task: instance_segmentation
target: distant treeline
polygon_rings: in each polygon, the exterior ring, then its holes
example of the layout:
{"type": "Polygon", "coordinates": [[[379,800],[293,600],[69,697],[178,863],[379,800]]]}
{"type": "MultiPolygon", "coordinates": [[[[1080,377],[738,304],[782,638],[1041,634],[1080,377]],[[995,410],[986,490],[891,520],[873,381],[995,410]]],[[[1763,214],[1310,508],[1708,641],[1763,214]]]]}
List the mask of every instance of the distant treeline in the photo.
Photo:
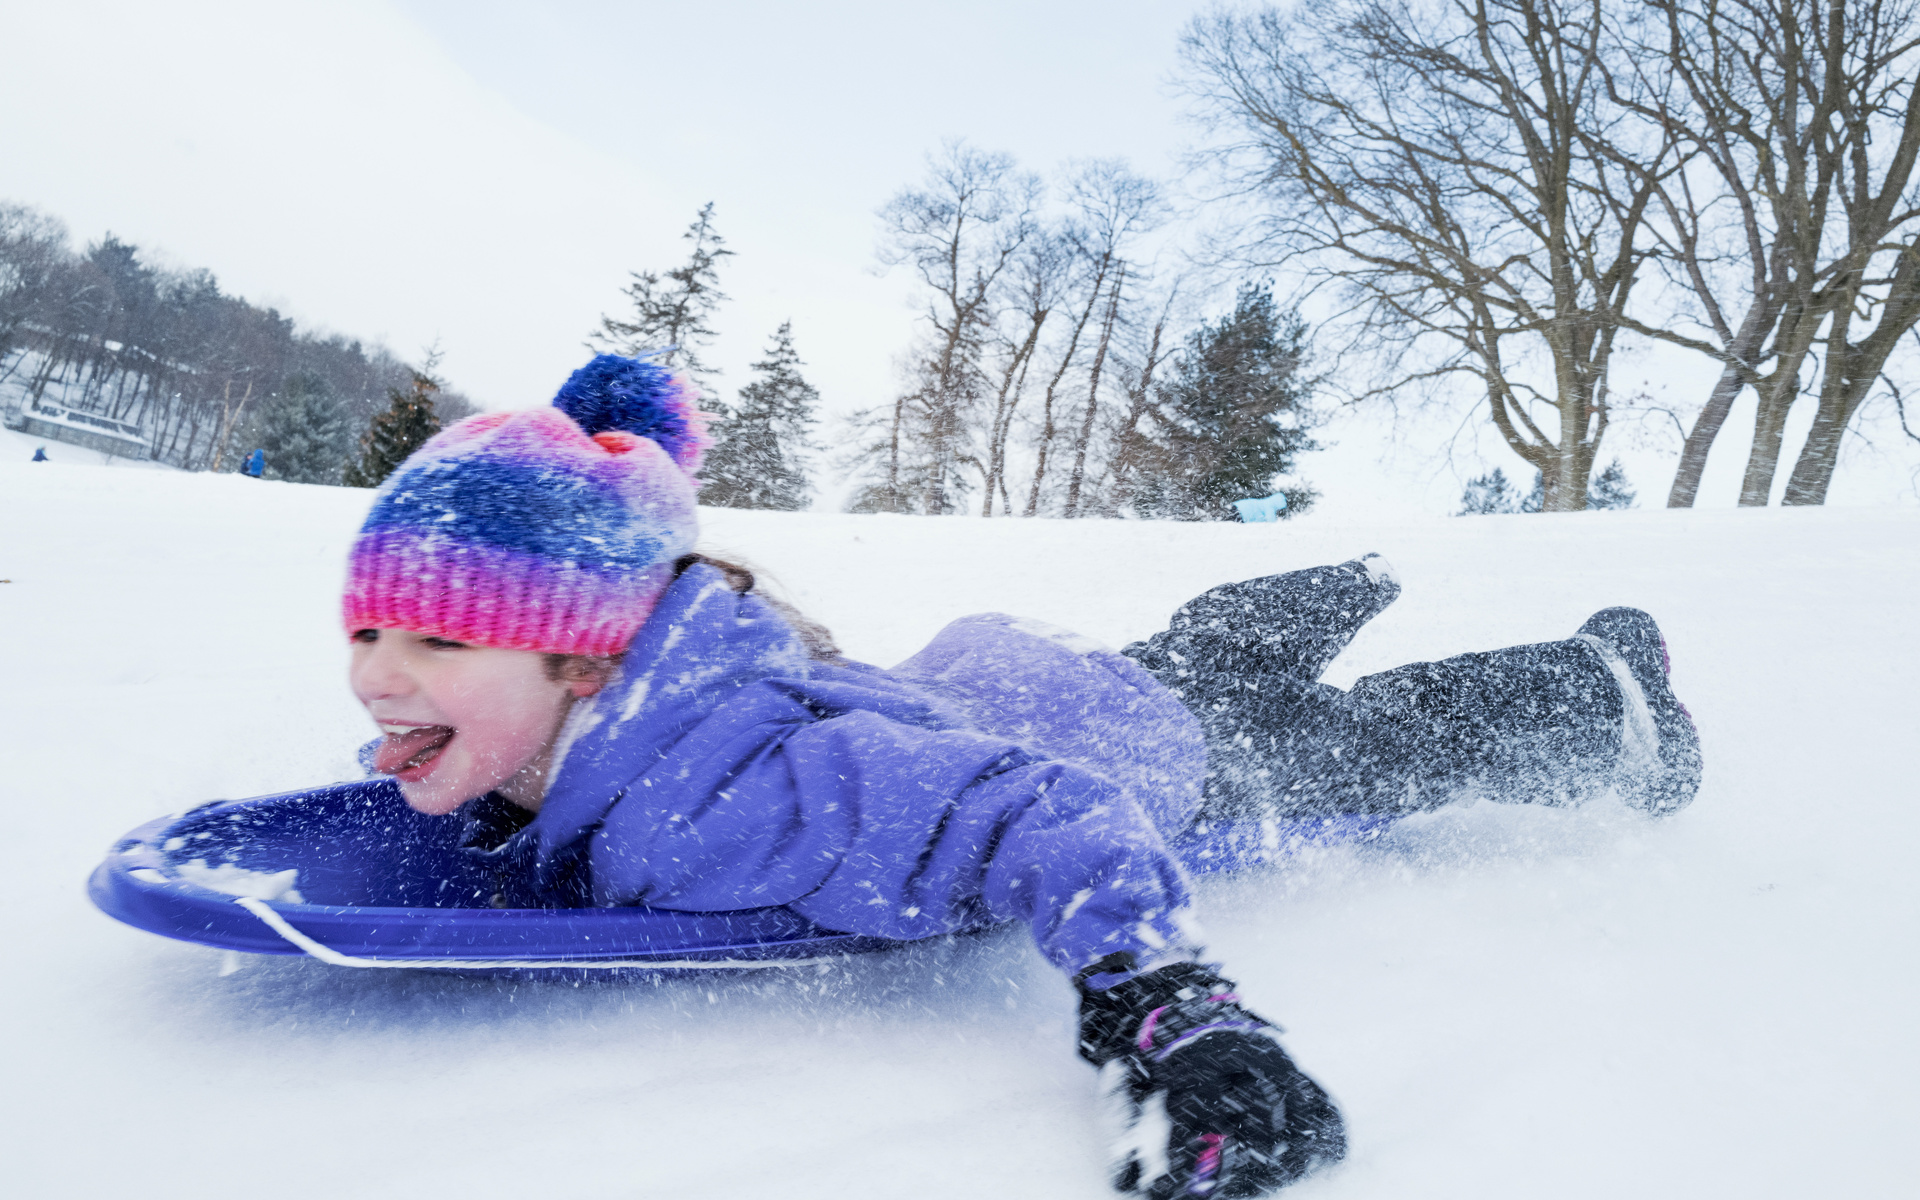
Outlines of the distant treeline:
{"type": "MultiPolygon", "coordinates": [[[[1147,517],[1188,520],[1238,520],[1235,501],[1285,496],[1270,508],[1294,516],[1310,508],[1318,492],[1293,475],[1298,454],[1311,449],[1313,378],[1303,372],[1309,331],[1298,315],[1280,308],[1265,281],[1242,284],[1232,310],[1211,321],[1194,319],[1172,272],[1156,278],[1139,243],[1167,214],[1157,186],[1114,159],[1079,163],[1049,188],[1009,158],[953,142],[931,158],[922,184],[902,190],[884,209],[883,262],[912,268],[924,307],[894,398],[854,415],[836,442],[838,466],[854,476],[848,511],[996,516],[1147,517]]],[[[633,272],[626,314],[606,316],[590,340],[618,353],[648,355],[688,373],[700,385],[716,442],[702,469],[703,504],[796,510],[810,505],[821,446],[813,439],[819,396],[801,375],[790,322],[781,324],[749,384],[727,403],[703,357],[714,339],[726,249],[709,202],[683,235],[692,253],[677,269],[633,272]]]]}
{"type": "MultiPolygon", "coordinates": [[[[259,439],[258,422],[292,389],[329,412],[330,424],[344,432],[332,483],[356,451],[354,443],[395,394],[413,390],[414,371],[385,348],[338,335],[301,330],[285,315],[222,292],[212,272],[151,266],[137,247],[109,235],[76,252],[61,221],[27,207],[0,202],[0,406],[11,412],[45,402],[138,425],[147,437],[153,459],[191,470],[233,469],[259,439]]],[[[451,421],[474,410],[464,397],[443,388],[432,399],[441,421],[451,421]]]]}

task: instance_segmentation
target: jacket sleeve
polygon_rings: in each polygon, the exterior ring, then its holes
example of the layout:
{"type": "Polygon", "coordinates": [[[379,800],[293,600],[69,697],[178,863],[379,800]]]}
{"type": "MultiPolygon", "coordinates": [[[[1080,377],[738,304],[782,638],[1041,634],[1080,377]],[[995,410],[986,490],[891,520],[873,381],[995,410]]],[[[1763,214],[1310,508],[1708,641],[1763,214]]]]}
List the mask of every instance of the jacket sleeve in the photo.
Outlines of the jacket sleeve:
{"type": "Polygon", "coordinates": [[[692,730],[611,808],[591,850],[595,902],[712,911],[784,904],[829,929],[888,938],[918,939],[1012,918],[1029,923],[1042,952],[1057,965],[1073,971],[1118,950],[1146,959],[1192,944],[1185,879],[1145,814],[1116,784],[1078,765],[1045,758],[1001,738],[966,730],[927,728],[864,710],[822,718],[798,700],[769,687],[753,699],[755,721],[742,723],[737,706],[725,727],[692,730]]]}

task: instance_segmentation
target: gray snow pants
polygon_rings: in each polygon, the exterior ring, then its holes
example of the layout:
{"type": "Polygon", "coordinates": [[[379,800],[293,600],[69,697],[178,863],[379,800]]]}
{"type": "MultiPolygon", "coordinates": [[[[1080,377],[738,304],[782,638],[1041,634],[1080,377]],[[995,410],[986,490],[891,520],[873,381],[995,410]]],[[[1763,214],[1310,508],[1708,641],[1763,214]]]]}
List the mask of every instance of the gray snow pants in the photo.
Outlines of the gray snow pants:
{"type": "Polygon", "coordinates": [[[1193,710],[1206,733],[1209,764],[1201,818],[1328,816],[1343,813],[1408,813],[1474,797],[1549,804],[1576,802],[1606,787],[1620,757],[1625,700],[1611,672],[1588,643],[1576,639],[1460,655],[1437,662],[1414,663],[1362,678],[1346,692],[1317,680],[1362,626],[1396,599],[1401,589],[1381,559],[1370,556],[1347,563],[1223,585],[1181,606],[1164,631],[1123,649],[1193,710]]]}

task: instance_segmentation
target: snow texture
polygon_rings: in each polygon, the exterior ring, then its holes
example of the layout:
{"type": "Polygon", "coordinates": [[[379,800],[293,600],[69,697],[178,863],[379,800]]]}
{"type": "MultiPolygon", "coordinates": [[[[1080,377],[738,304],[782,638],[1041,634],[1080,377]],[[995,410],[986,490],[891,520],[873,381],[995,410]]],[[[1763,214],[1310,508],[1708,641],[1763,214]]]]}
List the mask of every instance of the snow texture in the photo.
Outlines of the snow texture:
{"type": "MultiPolygon", "coordinates": [[[[1220,581],[1383,553],[1407,588],[1332,667],[1332,683],[1414,659],[1568,636],[1600,606],[1644,606],[1668,633],[1676,688],[1703,728],[1708,778],[1694,806],[1657,824],[1610,804],[1563,811],[1478,805],[1408,820],[1381,839],[1198,885],[1212,953],[1346,1109],[1354,1148],[1348,1163],[1287,1193],[1291,1198],[1886,1197],[1910,1194],[1912,1129],[1920,1122],[1920,873],[1913,870],[1913,674],[1920,665],[1920,513],[1905,509],[1592,513],[1366,523],[1315,515],[1279,527],[705,512],[708,551],[748,558],[862,659],[897,662],[953,617],[1010,611],[1118,646],[1155,630],[1179,602],[1220,581]]],[[[124,928],[89,907],[80,884],[122,831],[189,804],[349,778],[368,726],[344,687],[345,642],[336,626],[343,556],[371,493],[216,476],[0,462],[0,747],[15,860],[2,872],[8,962],[0,1147],[10,1195],[201,1197],[221,1188],[288,1198],[751,1197],[1109,1197],[1095,1073],[1073,1053],[1073,995],[1016,928],[803,970],[572,985],[338,969],[306,958],[253,959],[222,977],[219,953],[124,928]]]]}
{"type": "Polygon", "coordinates": [[[203,859],[195,859],[172,868],[176,874],[188,883],[229,895],[271,902],[302,904],[307,903],[297,888],[298,870],[292,869],[276,872],[250,870],[231,863],[210,865],[203,859]]]}

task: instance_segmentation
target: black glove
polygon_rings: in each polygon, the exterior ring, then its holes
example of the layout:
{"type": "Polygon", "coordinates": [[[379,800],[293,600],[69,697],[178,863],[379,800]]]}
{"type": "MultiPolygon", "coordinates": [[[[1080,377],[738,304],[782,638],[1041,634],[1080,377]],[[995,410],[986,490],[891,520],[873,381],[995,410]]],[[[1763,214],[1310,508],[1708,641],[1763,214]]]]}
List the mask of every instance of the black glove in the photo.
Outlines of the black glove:
{"type": "Polygon", "coordinates": [[[1346,1144],[1341,1115],[1323,1089],[1296,1067],[1275,1038],[1279,1030],[1241,1006],[1231,983],[1203,964],[1176,964],[1145,973],[1098,992],[1084,985],[1088,975],[1115,968],[1104,961],[1075,979],[1081,988],[1080,1054],[1101,1069],[1101,1082],[1117,1132],[1112,1151],[1114,1187],[1158,1200],[1181,1196],[1207,1196],[1219,1200],[1258,1196],[1344,1157],[1346,1144]]]}

